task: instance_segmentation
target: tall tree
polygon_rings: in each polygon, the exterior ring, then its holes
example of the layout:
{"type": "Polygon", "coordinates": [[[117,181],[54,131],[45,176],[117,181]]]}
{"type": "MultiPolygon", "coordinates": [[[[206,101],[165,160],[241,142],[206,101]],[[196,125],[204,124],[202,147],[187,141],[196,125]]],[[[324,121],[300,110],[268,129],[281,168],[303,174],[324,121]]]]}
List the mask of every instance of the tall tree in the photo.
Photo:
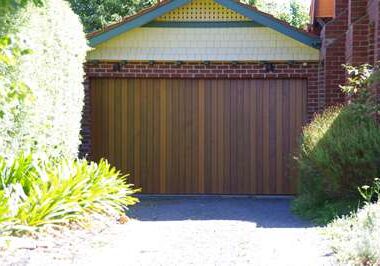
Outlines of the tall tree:
{"type": "Polygon", "coordinates": [[[288,21],[290,24],[298,28],[304,28],[307,24],[309,21],[309,16],[308,12],[307,7],[296,0],[292,0],[290,3],[289,7],[289,11],[290,17],[288,21]]]}
{"type": "Polygon", "coordinates": [[[79,15],[84,26],[86,32],[90,32],[95,30],[100,29],[109,24],[113,22],[118,22],[125,16],[133,15],[134,14],[143,8],[148,7],[156,3],[156,0],[89,0],[68,0],[74,12],[79,15]]]}
{"type": "MultiPolygon", "coordinates": [[[[102,28],[111,23],[120,21],[125,16],[132,15],[144,8],[151,6],[159,0],[67,0],[70,4],[75,13],[79,15],[84,26],[86,32],[90,32],[102,28]]],[[[271,14],[280,19],[284,20],[294,26],[302,29],[308,22],[308,14],[307,7],[298,0],[284,1],[280,2],[280,1],[275,2],[271,0],[240,0],[246,3],[255,6],[262,11],[271,14]]],[[[11,0],[0,0],[1,1],[13,1],[11,0]]],[[[25,0],[17,0],[20,1],[27,1],[25,0]]],[[[35,1],[42,1],[40,0],[32,0],[35,1]]]]}
{"type": "Polygon", "coordinates": [[[268,13],[278,18],[287,22],[291,25],[298,28],[305,28],[308,22],[309,18],[308,11],[308,7],[300,2],[300,0],[283,1],[261,0],[243,0],[245,3],[256,6],[260,10],[264,12],[268,13]]]}

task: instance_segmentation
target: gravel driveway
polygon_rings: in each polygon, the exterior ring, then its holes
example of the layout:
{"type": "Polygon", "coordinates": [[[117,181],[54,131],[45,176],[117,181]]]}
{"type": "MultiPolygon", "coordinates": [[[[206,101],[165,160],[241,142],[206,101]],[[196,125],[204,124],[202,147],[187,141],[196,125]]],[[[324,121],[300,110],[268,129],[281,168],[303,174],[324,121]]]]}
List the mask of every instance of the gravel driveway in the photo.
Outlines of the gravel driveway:
{"type": "MultiPolygon", "coordinates": [[[[72,245],[71,250],[75,250],[75,254],[70,253],[52,260],[44,256],[29,256],[29,262],[21,265],[133,265],[166,265],[288,265],[333,265],[326,242],[320,236],[317,229],[311,224],[301,220],[290,213],[289,209],[290,199],[278,199],[243,197],[145,197],[140,199],[141,203],[131,209],[130,214],[134,219],[124,225],[115,225],[86,241],[72,245]],[[44,263],[40,258],[44,257],[44,263]]],[[[59,247],[60,253],[64,254],[65,247],[59,247]]]]}
{"type": "Polygon", "coordinates": [[[130,213],[137,220],[129,223],[122,232],[108,249],[88,262],[106,265],[112,257],[113,265],[332,265],[327,243],[319,236],[318,229],[292,215],[289,210],[290,199],[255,199],[251,197],[240,198],[226,197],[143,197],[141,203],[132,209],[130,213]]]}

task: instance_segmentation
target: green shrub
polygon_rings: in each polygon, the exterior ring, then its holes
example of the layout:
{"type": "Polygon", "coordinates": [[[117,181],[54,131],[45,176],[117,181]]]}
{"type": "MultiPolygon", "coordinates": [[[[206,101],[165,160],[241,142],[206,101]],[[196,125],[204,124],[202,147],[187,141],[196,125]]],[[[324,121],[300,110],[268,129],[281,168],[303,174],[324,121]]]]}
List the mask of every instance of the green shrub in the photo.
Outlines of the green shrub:
{"type": "Polygon", "coordinates": [[[363,185],[363,186],[358,188],[360,194],[364,200],[368,203],[375,202],[373,201],[378,201],[380,198],[380,179],[376,177],[371,185],[363,185]]]}
{"type": "Polygon", "coordinates": [[[46,224],[65,224],[72,221],[79,223],[84,221],[93,213],[108,215],[117,215],[123,213],[126,206],[136,203],[137,199],[131,196],[135,191],[131,185],[126,183],[126,177],[121,175],[105,161],[100,161],[98,164],[84,160],[68,160],[60,159],[54,162],[50,161],[45,162],[30,155],[28,156],[19,156],[11,161],[0,158],[0,232],[30,231],[46,224]]]}
{"type": "Polygon", "coordinates": [[[293,205],[296,212],[307,217],[326,222],[338,215],[347,213],[360,206],[360,195],[357,188],[370,182],[380,174],[380,127],[376,119],[376,115],[379,108],[370,90],[371,72],[368,65],[357,68],[347,67],[350,78],[348,84],[341,87],[351,100],[346,105],[329,108],[315,117],[311,123],[304,128],[301,138],[299,153],[296,158],[299,171],[299,195],[293,205]]]}
{"type": "Polygon", "coordinates": [[[316,199],[309,196],[305,194],[300,195],[292,203],[292,210],[298,215],[310,220],[318,225],[325,225],[334,220],[335,218],[343,216],[355,211],[363,204],[356,199],[345,198],[343,199],[332,199],[320,200],[316,201],[316,199]]]}
{"type": "MultiPolygon", "coordinates": [[[[1,95],[0,112],[4,114],[0,118],[0,155],[8,157],[21,150],[54,157],[64,156],[68,158],[74,158],[77,154],[80,141],[79,137],[81,114],[83,103],[83,87],[82,83],[84,74],[83,68],[87,47],[85,36],[79,19],[73,12],[66,1],[60,0],[47,0],[38,6],[29,4],[16,10],[0,9],[2,21],[0,28],[0,35],[9,35],[13,46],[21,51],[29,50],[33,52],[13,57],[16,63],[12,64],[0,62],[0,68],[5,70],[0,79],[8,82],[0,82],[1,95]],[[19,80],[27,86],[23,86],[23,94],[18,93],[14,86],[19,80]]],[[[10,49],[11,45],[3,46],[3,51],[10,49]]]]}
{"type": "Polygon", "coordinates": [[[91,32],[95,30],[98,30],[112,23],[122,21],[123,17],[132,15],[144,8],[150,7],[158,2],[155,0],[145,0],[141,1],[131,0],[68,0],[74,12],[80,16],[83,24],[85,28],[86,32],[91,32]]]}
{"type": "Polygon", "coordinates": [[[327,226],[325,233],[331,241],[331,246],[337,258],[342,265],[380,265],[380,201],[379,203],[367,204],[357,213],[353,213],[350,215],[336,220],[327,226]]]}
{"type": "Polygon", "coordinates": [[[326,199],[358,196],[357,187],[370,182],[376,176],[380,175],[380,128],[374,119],[370,116],[353,111],[350,105],[342,107],[329,109],[322,114],[317,116],[312,123],[304,128],[300,154],[297,160],[301,177],[300,190],[301,194],[307,194],[313,197],[317,201],[326,199]]]}

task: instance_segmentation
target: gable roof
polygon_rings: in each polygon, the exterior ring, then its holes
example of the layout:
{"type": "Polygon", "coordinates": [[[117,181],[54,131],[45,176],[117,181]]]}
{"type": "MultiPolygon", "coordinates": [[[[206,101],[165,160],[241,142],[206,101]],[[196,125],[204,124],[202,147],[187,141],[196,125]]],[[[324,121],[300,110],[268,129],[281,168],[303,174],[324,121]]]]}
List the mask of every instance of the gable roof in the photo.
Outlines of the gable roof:
{"type": "MultiPolygon", "coordinates": [[[[101,30],[96,31],[89,34],[87,36],[90,46],[94,47],[132,29],[142,26],[163,15],[192,1],[193,0],[165,0],[150,8],[144,10],[132,16],[124,18],[121,22],[115,23],[108,26],[101,30]]],[[[296,28],[283,21],[276,18],[266,13],[260,11],[256,8],[252,6],[231,0],[213,0],[217,3],[242,15],[263,26],[271,28],[300,42],[309,46],[316,48],[320,47],[320,40],[318,36],[296,28]]]]}

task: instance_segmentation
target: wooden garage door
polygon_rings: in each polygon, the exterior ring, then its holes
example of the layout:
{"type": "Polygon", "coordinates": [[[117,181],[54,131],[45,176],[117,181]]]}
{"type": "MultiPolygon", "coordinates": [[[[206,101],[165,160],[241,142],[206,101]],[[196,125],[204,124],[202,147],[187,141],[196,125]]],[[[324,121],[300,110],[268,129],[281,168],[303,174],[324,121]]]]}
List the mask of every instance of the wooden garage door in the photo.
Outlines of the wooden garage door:
{"type": "Polygon", "coordinates": [[[177,193],[242,194],[291,194],[295,192],[295,179],[290,166],[290,157],[296,146],[297,140],[305,117],[306,101],[306,81],[278,79],[268,80],[204,80],[182,79],[93,79],[91,83],[92,111],[92,159],[104,157],[122,171],[131,175],[130,181],[147,193],[177,193]]]}

